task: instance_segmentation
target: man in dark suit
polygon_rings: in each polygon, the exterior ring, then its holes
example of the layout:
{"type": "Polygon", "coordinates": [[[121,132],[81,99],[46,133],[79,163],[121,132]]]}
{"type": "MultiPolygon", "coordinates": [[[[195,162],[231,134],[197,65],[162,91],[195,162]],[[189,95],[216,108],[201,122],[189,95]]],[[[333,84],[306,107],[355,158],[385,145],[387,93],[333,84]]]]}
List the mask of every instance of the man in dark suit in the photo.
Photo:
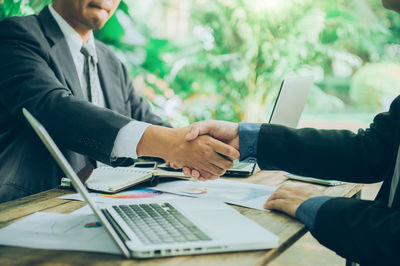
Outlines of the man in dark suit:
{"type": "MultiPolygon", "coordinates": [[[[359,131],[355,134],[346,130],[318,130],[310,128],[294,129],[279,125],[269,124],[234,123],[221,121],[208,121],[193,124],[191,132],[187,136],[188,141],[195,139],[199,135],[208,134],[225,142],[240,150],[242,160],[251,157],[255,157],[261,169],[278,169],[305,176],[361,183],[384,182],[374,202],[352,198],[322,196],[320,191],[311,185],[299,184],[281,185],[265,204],[265,208],[280,211],[297,218],[304,223],[319,242],[347,259],[365,265],[399,265],[398,249],[400,240],[400,129],[400,95],[392,103],[389,111],[377,115],[368,129],[359,131]]],[[[382,2],[385,7],[400,12],[400,0],[387,0],[382,2]]],[[[190,168],[184,168],[185,173],[190,174],[190,168]]],[[[192,171],[193,175],[200,176],[196,171],[192,171]]]]}
{"type": "Polygon", "coordinates": [[[0,202],[14,199],[55,187],[60,183],[62,173],[48,152],[23,117],[21,109],[25,107],[44,125],[60,147],[76,172],[90,162],[99,161],[109,165],[121,158],[143,156],[156,156],[179,165],[190,165],[209,178],[216,178],[232,165],[232,161],[221,154],[232,158],[239,157],[238,152],[230,146],[209,137],[190,145],[183,139],[189,128],[173,129],[151,111],[151,106],[140,96],[134,90],[125,67],[105,45],[93,39],[92,30],[101,28],[113,13],[121,0],[104,1],[100,0],[55,0],[53,6],[46,7],[39,15],[6,19],[0,22],[0,175],[0,202]]]}

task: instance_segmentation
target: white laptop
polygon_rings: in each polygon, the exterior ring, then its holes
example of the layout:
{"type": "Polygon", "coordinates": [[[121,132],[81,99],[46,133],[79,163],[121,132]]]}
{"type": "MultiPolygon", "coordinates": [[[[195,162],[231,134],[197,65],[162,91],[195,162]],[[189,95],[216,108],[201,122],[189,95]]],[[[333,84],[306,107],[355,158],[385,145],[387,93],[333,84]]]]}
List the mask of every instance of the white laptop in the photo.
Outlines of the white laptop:
{"type": "MultiPolygon", "coordinates": [[[[269,121],[272,124],[278,124],[296,128],[307,100],[308,95],[314,81],[312,76],[308,76],[304,77],[298,77],[283,80],[271,114],[269,121]]],[[[235,177],[246,177],[253,174],[256,162],[241,162],[235,161],[234,168],[227,170],[224,176],[235,177]]]]}
{"type": "Polygon", "coordinates": [[[307,100],[308,95],[311,88],[313,86],[314,80],[312,76],[308,76],[304,77],[299,77],[287,79],[283,80],[268,123],[274,124],[278,124],[290,127],[296,128],[299,121],[305,105],[307,100]]]}
{"type": "Polygon", "coordinates": [[[102,205],[95,203],[69,163],[58,148],[46,130],[24,107],[23,113],[37,134],[76,189],[90,206],[126,258],[145,258],[207,253],[268,249],[277,247],[279,243],[279,238],[253,221],[245,217],[229,206],[221,202],[210,201],[202,199],[184,198],[177,200],[137,200],[134,204],[126,205],[102,205]]]}

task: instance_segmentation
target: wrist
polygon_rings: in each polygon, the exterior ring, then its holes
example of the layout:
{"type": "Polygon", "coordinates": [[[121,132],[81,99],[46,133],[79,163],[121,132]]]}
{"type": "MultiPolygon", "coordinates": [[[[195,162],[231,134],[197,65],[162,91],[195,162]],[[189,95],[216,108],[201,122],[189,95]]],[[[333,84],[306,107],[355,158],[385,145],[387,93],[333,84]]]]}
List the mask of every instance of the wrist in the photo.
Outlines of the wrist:
{"type": "Polygon", "coordinates": [[[174,145],[172,140],[176,137],[176,133],[173,129],[160,126],[152,125],[146,129],[141,138],[137,146],[137,152],[138,156],[148,156],[157,157],[161,158],[165,160],[169,151],[171,150],[174,145]]]}

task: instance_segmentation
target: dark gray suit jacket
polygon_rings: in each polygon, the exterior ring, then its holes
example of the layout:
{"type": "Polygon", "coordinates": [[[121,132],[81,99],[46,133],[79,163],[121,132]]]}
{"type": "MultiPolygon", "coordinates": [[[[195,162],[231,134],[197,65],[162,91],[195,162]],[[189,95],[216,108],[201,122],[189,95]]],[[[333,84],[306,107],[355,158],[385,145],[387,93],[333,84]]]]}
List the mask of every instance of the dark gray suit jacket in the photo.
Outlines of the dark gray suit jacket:
{"type": "Polygon", "coordinates": [[[6,19],[0,22],[0,202],[7,201],[55,187],[59,184],[63,174],[53,159],[23,117],[21,110],[24,106],[45,126],[75,170],[79,171],[87,162],[87,157],[110,164],[111,160],[110,156],[118,131],[133,119],[160,125],[170,126],[151,112],[151,106],[135,92],[125,67],[105,45],[96,41],[99,74],[107,108],[101,108],[93,105],[84,99],[75,67],[67,42],[57,24],[46,7],[39,15],[6,19]]]}

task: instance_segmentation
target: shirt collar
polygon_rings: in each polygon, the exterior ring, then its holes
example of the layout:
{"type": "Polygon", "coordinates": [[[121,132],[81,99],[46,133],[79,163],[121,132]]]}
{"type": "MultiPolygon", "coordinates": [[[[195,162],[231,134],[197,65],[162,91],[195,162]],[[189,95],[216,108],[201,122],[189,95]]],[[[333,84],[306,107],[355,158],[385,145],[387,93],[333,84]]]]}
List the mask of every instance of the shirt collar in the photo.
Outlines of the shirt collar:
{"type": "MultiPolygon", "coordinates": [[[[49,9],[52,16],[53,16],[61,30],[65,38],[73,56],[79,55],[80,53],[81,48],[83,44],[83,41],[81,37],[57,12],[52,6],[53,5],[49,5],[49,9]]],[[[91,32],[89,37],[88,44],[92,46],[94,50],[95,51],[96,51],[94,39],[93,32],[91,32]]],[[[96,52],[95,52],[94,56],[94,60],[97,64],[97,56],[96,52]]]]}

